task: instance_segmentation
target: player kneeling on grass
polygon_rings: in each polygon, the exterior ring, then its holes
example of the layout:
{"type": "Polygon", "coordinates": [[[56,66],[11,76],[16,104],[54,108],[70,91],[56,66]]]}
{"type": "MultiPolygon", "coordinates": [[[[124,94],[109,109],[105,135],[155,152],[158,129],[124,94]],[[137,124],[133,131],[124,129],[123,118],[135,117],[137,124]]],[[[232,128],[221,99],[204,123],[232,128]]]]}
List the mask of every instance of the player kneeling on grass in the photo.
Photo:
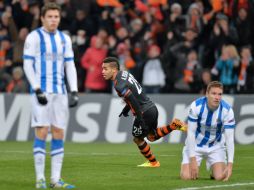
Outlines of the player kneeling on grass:
{"type": "Polygon", "coordinates": [[[157,128],[158,120],[158,112],[157,108],[153,102],[146,96],[142,90],[142,88],[135,78],[131,74],[126,71],[120,71],[119,66],[119,62],[117,58],[112,57],[108,57],[103,61],[102,68],[102,74],[105,80],[112,80],[114,83],[114,87],[119,96],[123,98],[126,103],[126,105],[120,114],[119,117],[123,116],[126,117],[128,116],[128,112],[131,110],[135,118],[133,125],[132,134],[134,137],[134,141],[137,145],[140,151],[145,157],[149,161],[137,166],[144,167],[159,167],[160,165],[159,161],[157,161],[153,153],[151,152],[150,147],[144,139],[146,136],[149,141],[153,141],[157,140],[175,130],[187,131],[186,125],[178,119],[174,119],[171,124],[164,126],[160,128],[157,128]]]}
{"type": "Polygon", "coordinates": [[[206,96],[199,98],[192,103],[190,108],[188,120],[188,133],[185,146],[183,149],[183,157],[180,175],[183,180],[194,180],[198,178],[199,167],[203,158],[206,158],[206,164],[208,169],[212,171],[211,177],[216,180],[220,180],[227,181],[232,174],[233,161],[234,155],[234,136],[235,120],[233,111],[229,104],[222,100],[223,86],[220,82],[213,81],[207,85],[206,96]],[[227,150],[227,166],[226,163],[226,152],[227,150]],[[225,148],[225,142],[226,144],[226,150],[225,148]]]}

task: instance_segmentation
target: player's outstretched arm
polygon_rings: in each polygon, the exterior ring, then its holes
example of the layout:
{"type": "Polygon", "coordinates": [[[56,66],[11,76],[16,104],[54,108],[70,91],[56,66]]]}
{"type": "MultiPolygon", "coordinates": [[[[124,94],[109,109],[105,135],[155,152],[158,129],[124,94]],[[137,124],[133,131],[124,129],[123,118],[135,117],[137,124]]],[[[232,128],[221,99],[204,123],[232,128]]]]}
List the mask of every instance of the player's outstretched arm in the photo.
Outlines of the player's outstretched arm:
{"type": "MultiPolygon", "coordinates": [[[[192,180],[196,180],[198,177],[199,170],[196,158],[195,146],[196,146],[195,134],[197,127],[197,121],[194,119],[190,119],[189,117],[188,121],[187,138],[187,146],[189,151],[190,165],[190,176],[192,180]]],[[[192,112],[191,115],[191,116],[195,117],[195,114],[194,116],[192,112]]]]}
{"type": "Polygon", "coordinates": [[[195,156],[193,157],[191,157],[190,160],[190,176],[192,180],[194,180],[198,179],[198,166],[197,161],[195,156]]]}
{"type": "Polygon", "coordinates": [[[232,174],[233,164],[234,163],[228,163],[224,171],[225,179],[224,177],[223,181],[228,181],[232,174]]]}
{"type": "Polygon", "coordinates": [[[223,181],[228,181],[232,174],[233,165],[234,153],[234,129],[232,128],[226,128],[225,130],[226,146],[227,151],[228,163],[225,170],[225,177],[223,181]]]}

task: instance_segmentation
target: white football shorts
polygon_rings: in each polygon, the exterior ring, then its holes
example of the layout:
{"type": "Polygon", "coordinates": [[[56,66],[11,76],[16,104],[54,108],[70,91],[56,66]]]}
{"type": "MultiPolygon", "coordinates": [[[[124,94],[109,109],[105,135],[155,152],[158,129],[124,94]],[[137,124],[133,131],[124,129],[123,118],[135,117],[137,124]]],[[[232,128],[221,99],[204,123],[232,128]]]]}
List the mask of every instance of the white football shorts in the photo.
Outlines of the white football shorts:
{"type": "MultiPolygon", "coordinates": [[[[209,170],[213,164],[217,163],[218,162],[222,162],[226,163],[226,153],[225,146],[220,145],[222,144],[218,144],[210,148],[206,146],[202,147],[196,147],[196,158],[198,165],[199,166],[200,166],[203,158],[206,159],[206,166],[207,170],[209,170]]],[[[190,163],[189,156],[189,152],[186,146],[184,146],[182,153],[183,158],[182,163],[183,164],[188,164],[190,163]]]]}
{"type": "Polygon", "coordinates": [[[65,94],[49,94],[45,93],[46,97],[47,97],[48,103],[45,105],[41,105],[39,104],[35,94],[31,95],[32,108],[31,121],[31,127],[49,126],[49,127],[53,125],[54,126],[62,129],[66,129],[67,124],[69,116],[68,101],[68,96],[65,94]]]}

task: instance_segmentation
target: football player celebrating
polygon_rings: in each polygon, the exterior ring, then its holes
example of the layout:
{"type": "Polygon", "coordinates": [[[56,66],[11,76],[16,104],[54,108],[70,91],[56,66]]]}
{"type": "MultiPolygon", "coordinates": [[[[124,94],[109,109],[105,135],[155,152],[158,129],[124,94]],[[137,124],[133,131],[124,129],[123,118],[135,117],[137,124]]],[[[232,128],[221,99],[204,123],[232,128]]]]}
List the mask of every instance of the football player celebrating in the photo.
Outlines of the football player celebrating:
{"type": "Polygon", "coordinates": [[[186,125],[178,119],[174,119],[171,124],[158,128],[157,129],[158,119],[158,111],[156,106],[144,93],[141,86],[133,76],[133,75],[126,71],[122,71],[118,68],[120,68],[118,59],[114,57],[108,57],[103,61],[102,68],[102,74],[105,80],[112,80],[114,83],[114,87],[119,97],[122,97],[126,104],[119,116],[120,117],[122,116],[127,117],[130,109],[135,117],[132,130],[132,134],[134,137],[134,141],[138,147],[141,153],[148,161],[143,164],[137,166],[142,167],[159,167],[160,165],[159,161],[157,161],[155,156],[150,149],[150,146],[144,139],[146,136],[149,141],[154,141],[159,139],[170,133],[174,130],[186,131],[187,129],[186,125]]]}

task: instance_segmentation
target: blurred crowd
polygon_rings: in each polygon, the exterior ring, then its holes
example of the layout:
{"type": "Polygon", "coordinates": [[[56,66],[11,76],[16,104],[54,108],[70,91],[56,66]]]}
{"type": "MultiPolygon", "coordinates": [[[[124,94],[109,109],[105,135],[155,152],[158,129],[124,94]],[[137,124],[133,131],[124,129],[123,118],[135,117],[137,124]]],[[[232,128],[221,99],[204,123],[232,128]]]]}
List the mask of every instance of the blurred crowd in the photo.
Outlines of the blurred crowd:
{"type": "MultiPolygon", "coordinates": [[[[254,93],[254,69],[253,54],[254,40],[251,36],[254,32],[254,1],[249,0],[130,0],[53,0],[62,6],[61,23],[59,29],[70,35],[72,39],[75,56],[75,62],[78,74],[79,92],[98,93],[111,93],[112,84],[103,79],[101,73],[102,60],[107,56],[114,56],[118,57],[122,69],[130,71],[142,85],[146,93],[205,93],[206,85],[212,80],[220,80],[224,85],[225,93],[232,94],[254,93]]],[[[23,62],[22,57],[25,38],[29,32],[40,26],[40,9],[44,3],[52,0],[0,0],[0,92],[29,92],[29,87],[22,70],[23,62]]]]}

